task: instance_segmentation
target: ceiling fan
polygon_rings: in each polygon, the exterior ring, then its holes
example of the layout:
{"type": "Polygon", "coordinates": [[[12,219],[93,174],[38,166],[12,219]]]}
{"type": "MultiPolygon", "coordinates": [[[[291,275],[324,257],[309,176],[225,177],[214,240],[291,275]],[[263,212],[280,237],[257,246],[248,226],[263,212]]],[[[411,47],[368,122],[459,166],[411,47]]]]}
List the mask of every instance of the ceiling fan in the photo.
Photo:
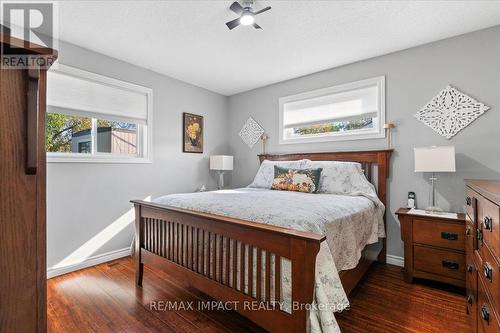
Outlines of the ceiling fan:
{"type": "Polygon", "coordinates": [[[227,27],[231,30],[240,25],[244,25],[247,26],[252,25],[256,29],[262,29],[255,21],[255,16],[271,9],[271,7],[269,6],[258,11],[254,12],[253,9],[254,1],[244,1],[243,6],[238,2],[236,1],[231,4],[230,9],[231,10],[238,15],[240,15],[240,17],[226,23],[227,27]]]}

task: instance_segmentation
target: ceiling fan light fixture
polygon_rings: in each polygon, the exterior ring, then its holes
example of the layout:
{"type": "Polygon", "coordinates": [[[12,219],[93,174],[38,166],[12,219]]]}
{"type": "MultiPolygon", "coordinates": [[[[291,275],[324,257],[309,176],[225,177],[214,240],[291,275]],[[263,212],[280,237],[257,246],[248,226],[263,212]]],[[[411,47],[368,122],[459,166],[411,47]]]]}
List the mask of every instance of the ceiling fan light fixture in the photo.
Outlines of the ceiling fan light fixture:
{"type": "Polygon", "coordinates": [[[255,18],[252,12],[247,11],[243,13],[240,18],[240,23],[245,26],[251,25],[255,22],[255,18]]]}

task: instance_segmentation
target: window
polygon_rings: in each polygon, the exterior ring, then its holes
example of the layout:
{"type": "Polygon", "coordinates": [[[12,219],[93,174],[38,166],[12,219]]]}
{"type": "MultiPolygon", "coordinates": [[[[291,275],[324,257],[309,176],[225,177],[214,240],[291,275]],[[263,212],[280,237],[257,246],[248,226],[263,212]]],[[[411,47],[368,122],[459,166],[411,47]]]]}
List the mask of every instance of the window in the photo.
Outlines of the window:
{"type": "Polygon", "coordinates": [[[78,152],[81,153],[90,153],[91,151],[91,141],[85,141],[83,142],[78,142],[78,152]]]}
{"type": "Polygon", "coordinates": [[[104,162],[145,163],[150,162],[151,156],[152,100],[152,90],[148,88],[113,79],[67,66],[59,65],[54,70],[50,70],[48,75],[46,128],[46,149],[49,162],[104,162]]]}
{"type": "Polygon", "coordinates": [[[280,130],[279,144],[348,140],[386,137],[383,127],[385,120],[385,77],[382,76],[318,90],[280,98],[279,102],[280,110],[279,120],[280,130]]]}

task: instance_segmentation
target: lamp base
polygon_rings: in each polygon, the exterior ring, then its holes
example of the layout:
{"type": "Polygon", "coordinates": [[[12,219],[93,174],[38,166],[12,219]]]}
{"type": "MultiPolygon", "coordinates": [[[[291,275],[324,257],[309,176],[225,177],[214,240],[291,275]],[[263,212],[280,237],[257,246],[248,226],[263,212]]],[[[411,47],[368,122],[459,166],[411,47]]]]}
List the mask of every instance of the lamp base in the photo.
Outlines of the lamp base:
{"type": "Polygon", "coordinates": [[[426,208],[425,207],[425,212],[431,214],[445,214],[444,210],[441,208],[437,206],[430,206],[426,208]]]}
{"type": "Polygon", "coordinates": [[[219,178],[218,181],[218,190],[220,190],[224,189],[224,171],[217,171],[218,173],[219,178]]]}

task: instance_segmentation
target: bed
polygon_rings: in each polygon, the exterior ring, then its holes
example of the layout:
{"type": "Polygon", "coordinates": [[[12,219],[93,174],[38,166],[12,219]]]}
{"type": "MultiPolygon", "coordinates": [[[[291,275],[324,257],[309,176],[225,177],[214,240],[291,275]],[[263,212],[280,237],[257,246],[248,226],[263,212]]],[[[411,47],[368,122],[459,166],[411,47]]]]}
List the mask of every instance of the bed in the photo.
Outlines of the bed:
{"type": "Polygon", "coordinates": [[[391,150],[370,151],[259,155],[260,161],[271,160],[351,161],[361,163],[366,179],[376,178],[377,198],[363,196],[321,195],[247,188],[203,193],[171,195],[159,198],[155,202],[133,201],[136,212],[136,233],[135,252],[137,285],[141,285],[145,264],[167,271],[171,277],[185,285],[192,286],[220,301],[235,303],[234,309],[270,332],[284,331],[301,332],[312,331],[335,332],[336,323],[332,313],[348,306],[346,294],[351,292],[374,260],[385,262],[385,238],[381,238],[385,229],[384,205],[391,150]],[[363,223],[375,214],[381,214],[382,225],[363,223]],[[287,204],[294,206],[293,214],[287,214],[287,204]],[[327,304],[326,309],[311,305],[327,304]],[[327,272],[324,267],[335,267],[327,272]]]}

